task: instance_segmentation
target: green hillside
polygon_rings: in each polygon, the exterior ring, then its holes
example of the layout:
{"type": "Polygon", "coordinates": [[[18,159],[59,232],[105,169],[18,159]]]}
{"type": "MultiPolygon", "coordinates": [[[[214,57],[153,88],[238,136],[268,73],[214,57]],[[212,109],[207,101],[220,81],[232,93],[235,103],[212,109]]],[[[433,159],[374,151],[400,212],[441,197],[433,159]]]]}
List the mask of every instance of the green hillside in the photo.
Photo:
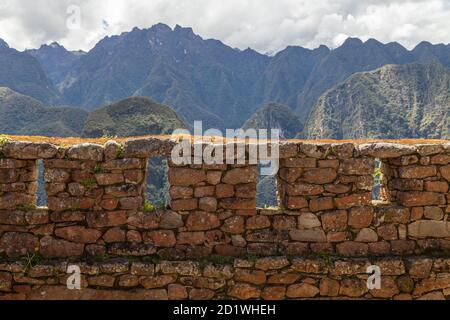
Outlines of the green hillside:
{"type": "Polygon", "coordinates": [[[300,121],[292,109],[284,105],[273,103],[269,103],[256,111],[243,125],[243,129],[248,129],[252,128],[257,129],[280,129],[280,138],[284,138],[286,139],[293,138],[301,130],[302,126],[300,121]]]}
{"type": "Polygon", "coordinates": [[[434,138],[450,139],[450,71],[436,60],[427,64],[387,65],[373,71],[357,73],[331,89],[321,96],[312,113],[306,125],[304,135],[309,139],[332,138],[338,139],[359,138],[434,138]]]}
{"type": "Polygon", "coordinates": [[[79,136],[84,123],[88,114],[85,110],[77,108],[63,107],[46,108],[42,103],[35,99],[28,96],[23,95],[5,87],[0,87],[0,133],[5,134],[28,135],[37,135],[67,137],[68,136],[79,136]]]}
{"type": "Polygon", "coordinates": [[[83,137],[117,136],[121,137],[145,135],[158,134],[171,134],[174,129],[185,128],[185,124],[180,120],[175,112],[170,107],[159,104],[148,98],[142,97],[131,97],[101,108],[90,113],[82,132],[83,137]]]}

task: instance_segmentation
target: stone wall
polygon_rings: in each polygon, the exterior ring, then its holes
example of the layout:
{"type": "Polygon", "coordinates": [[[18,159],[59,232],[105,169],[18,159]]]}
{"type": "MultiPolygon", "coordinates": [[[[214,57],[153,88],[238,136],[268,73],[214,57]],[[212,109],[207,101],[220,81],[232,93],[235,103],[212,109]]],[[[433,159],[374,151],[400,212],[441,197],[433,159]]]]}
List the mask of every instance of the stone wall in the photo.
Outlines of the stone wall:
{"type": "Polygon", "coordinates": [[[2,194],[0,205],[0,210],[13,210],[27,204],[35,204],[37,196],[36,194],[37,190],[37,175],[36,160],[26,160],[16,159],[0,158],[0,191],[2,194]]]}
{"type": "Polygon", "coordinates": [[[363,144],[282,142],[280,146],[280,166],[277,176],[277,187],[280,206],[276,208],[256,208],[256,188],[258,173],[256,164],[175,164],[169,159],[168,172],[171,200],[168,208],[151,208],[144,199],[148,157],[170,156],[174,142],[150,138],[129,141],[122,144],[111,141],[104,145],[86,144],[62,147],[46,143],[7,141],[0,146],[0,298],[152,298],[235,298],[242,299],[255,298],[270,299],[327,297],[390,298],[450,298],[450,292],[450,219],[450,144],[429,144],[403,145],[388,143],[363,144]],[[69,290],[64,286],[68,261],[82,266],[84,290],[69,290]],[[37,159],[43,159],[47,208],[36,208],[37,176],[37,159]],[[382,289],[369,291],[365,285],[367,264],[378,264],[382,270],[382,289]],[[373,200],[372,192],[376,163],[381,163],[382,181],[380,199],[373,200]]]}
{"type": "Polygon", "coordinates": [[[99,299],[191,299],[195,300],[216,299],[263,299],[268,300],[321,298],[326,299],[352,299],[443,300],[450,295],[450,258],[428,258],[428,257],[327,259],[277,256],[248,259],[235,258],[229,261],[161,261],[118,259],[95,262],[79,261],[63,262],[59,261],[41,262],[27,266],[26,262],[0,262],[0,289],[3,299],[78,299],[88,300],[99,299]],[[66,288],[67,275],[66,271],[69,264],[78,264],[81,269],[81,290],[70,290],[66,288]],[[369,265],[379,265],[382,275],[380,289],[368,289],[366,284],[368,276],[366,270],[369,265]]]}

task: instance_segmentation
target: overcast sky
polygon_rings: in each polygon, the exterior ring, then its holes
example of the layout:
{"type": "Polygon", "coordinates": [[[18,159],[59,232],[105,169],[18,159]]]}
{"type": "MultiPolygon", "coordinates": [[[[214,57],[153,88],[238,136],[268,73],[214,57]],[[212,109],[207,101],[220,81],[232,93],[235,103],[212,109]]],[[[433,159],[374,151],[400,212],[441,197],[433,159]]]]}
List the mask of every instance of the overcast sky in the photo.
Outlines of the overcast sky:
{"type": "Polygon", "coordinates": [[[365,39],[374,38],[384,42],[396,41],[410,49],[423,40],[435,43],[450,43],[450,0],[259,0],[62,0],[0,0],[0,38],[4,39],[10,46],[20,50],[38,47],[43,43],[57,42],[72,50],[78,49],[89,50],[103,37],[131,30],[133,27],[146,28],[161,21],[173,27],[177,24],[192,27],[201,37],[218,39],[231,46],[243,49],[250,47],[262,53],[273,53],[283,49],[288,45],[298,45],[311,48],[324,44],[330,47],[337,47],[349,36],[365,39]]]}

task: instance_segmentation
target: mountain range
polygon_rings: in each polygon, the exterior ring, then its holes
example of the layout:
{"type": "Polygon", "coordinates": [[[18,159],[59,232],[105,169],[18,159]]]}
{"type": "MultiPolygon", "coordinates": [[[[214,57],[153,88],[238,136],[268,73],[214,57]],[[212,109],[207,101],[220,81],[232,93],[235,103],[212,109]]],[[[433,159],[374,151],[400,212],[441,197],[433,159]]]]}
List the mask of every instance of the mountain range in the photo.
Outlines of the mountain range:
{"type": "MultiPolygon", "coordinates": [[[[9,47],[4,41],[0,41],[0,87],[7,87],[22,95],[28,96],[44,106],[81,108],[87,113],[130,97],[145,96],[160,104],[170,106],[189,128],[195,120],[204,120],[203,128],[229,128],[278,126],[289,137],[382,137],[423,137],[448,138],[449,103],[445,96],[446,85],[439,82],[446,79],[450,65],[450,45],[422,42],[411,51],[396,43],[384,44],[372,38],[364,42],[355,38],[349,38],[338,48],[330,49],[322,45],[315,49],[290,46],[272,56],[259,53],[251,49],[239,50],[213,39],[204,39],[194,33],[192,29],[177,26],[173,29],[162,23],[147,29],[136,28],[120,35],[105,37],[87,52],[68,50],[56,43],[21,52],[9,47]],[[366,124],[354,135],[345,134],[362,126],[351,118],[370,110],[376,113],[371,118],[361,116],[358,121],[369,122],[379,119],[378,124],[366,124]],[[402,119],[395,119],[405,127],[387,128],[381,123],[400,114],[402,119]],[[331,114],[335,124],[325,119],[331,114]],[[337,101],[332,101],[333,94],[337,101]]],[[[84,135],[77,125],[77,130],[71,129],[71,134],[84,135]]]]}

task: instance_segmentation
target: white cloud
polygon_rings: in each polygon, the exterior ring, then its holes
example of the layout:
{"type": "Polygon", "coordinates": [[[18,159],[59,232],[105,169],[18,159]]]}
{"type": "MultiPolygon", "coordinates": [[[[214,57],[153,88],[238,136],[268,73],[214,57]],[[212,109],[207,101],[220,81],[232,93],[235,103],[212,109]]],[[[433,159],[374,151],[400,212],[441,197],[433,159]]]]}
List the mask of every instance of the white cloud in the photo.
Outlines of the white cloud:
{"type": "Polygon", "coordinates": [[[22,0],[2,0],[0,4],[0,37],[17,49],[33,48],[56,40],[70,49],[91,49],[103,36],[117,34],[130,30],[134,27],[146,28],[159,22],[165,23],[172,27],[178,24],[192,27],[196,33],[205,38],[217,38],[231,46],[243,49],[250,47],[262,52],[276,52],[290,45],[298,45],[311,48],[323,44],[334,47],[342,43],[347,36],[358,37],[362,39],[375,38],[383,42],[397,41],[410,49],[424,39],[433,43],[450,43],[450,4],[448,0],[324,0],[320,1],[302,0],[169,0],[22,0]],[[81,10],[81,28],[76,30],[66,28],[67,10],[68,5],[78,5],[81,10]]]}

